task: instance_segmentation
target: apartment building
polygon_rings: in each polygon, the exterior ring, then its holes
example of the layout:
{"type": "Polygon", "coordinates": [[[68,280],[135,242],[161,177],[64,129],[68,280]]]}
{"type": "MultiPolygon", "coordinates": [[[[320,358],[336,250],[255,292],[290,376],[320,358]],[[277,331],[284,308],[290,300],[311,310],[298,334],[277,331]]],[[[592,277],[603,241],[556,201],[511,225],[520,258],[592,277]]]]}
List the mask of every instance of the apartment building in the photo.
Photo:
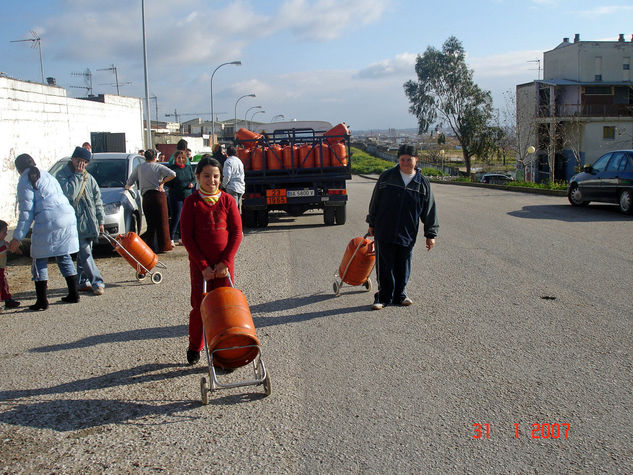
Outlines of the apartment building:
{"type": "Polygon", "coordinates": [[[582,41],[577,33],[572,43],[567,37],[555,48],[543,54],[543,79],[516,86],[518,157],[518,170],[523,172],[526,180],[540,182],[550,180],[568,180],[579,166],[592,163],[604,153],[612,149],[633,148],[633,85],[631,73],[631,59],[633,55],[633,37],[628,42],[622,33],[616,41],[582,41]]]}

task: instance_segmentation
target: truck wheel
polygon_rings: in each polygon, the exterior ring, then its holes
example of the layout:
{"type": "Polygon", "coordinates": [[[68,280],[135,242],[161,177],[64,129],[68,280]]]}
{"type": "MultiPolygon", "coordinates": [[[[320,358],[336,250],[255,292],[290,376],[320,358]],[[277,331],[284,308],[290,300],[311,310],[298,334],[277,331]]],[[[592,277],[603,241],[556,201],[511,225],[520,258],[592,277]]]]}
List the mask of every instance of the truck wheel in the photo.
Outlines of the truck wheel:
{"type": "Polygon", "coordinates": [[[247,228],[255,228],[257,225],[257,218],[256,211],[247,209],[243,211],[244,217],[244,222],[247,228]]]}
{"type": "Polygon", "coordinates": [[[261,227],[263,228],[267,227],[269,222],[268,215],[268,211],[264,209],[265,210],[257,210],[256,215],[257,227],[261,227]]]}
{"type": "Polygon", "coordinates": [[[346,206],[344,205],[335,208],[335,216],[336,224],[339,225],[344,225],[346,221],[346,206]]]}
{"type": "Polygon", "coordinates": [[[329,226],[335,224],[335,209],[332,207],[325,206],[323,212],[324,220],[324,224],[329,226]]]}

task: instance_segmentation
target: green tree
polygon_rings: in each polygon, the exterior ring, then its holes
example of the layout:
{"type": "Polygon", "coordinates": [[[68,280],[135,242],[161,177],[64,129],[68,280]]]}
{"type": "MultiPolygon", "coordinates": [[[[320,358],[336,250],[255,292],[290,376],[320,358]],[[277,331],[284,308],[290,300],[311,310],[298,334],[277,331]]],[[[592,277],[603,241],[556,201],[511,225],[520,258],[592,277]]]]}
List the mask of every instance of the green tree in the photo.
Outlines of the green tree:
{"type": "Polygon", "coordinates": [[[441,51],[429,46],[422,56],[417,56],[415,70],[418,77],[417,81],[410,80],[403,85],[410,104],[409,111],[417,117],[420,133],[425,133],[438,118],[448,123],[460,143],[467,172],[470,176],[472,156],[482,157],[491,152],[498,141],[499,128],[490,125],[493,116],[492,101],[490,93],[481,89],[474,83],[472,70],[467,67],[465,60],[465,51],[460,41],[452,35],[444,43],[441,51]]]}

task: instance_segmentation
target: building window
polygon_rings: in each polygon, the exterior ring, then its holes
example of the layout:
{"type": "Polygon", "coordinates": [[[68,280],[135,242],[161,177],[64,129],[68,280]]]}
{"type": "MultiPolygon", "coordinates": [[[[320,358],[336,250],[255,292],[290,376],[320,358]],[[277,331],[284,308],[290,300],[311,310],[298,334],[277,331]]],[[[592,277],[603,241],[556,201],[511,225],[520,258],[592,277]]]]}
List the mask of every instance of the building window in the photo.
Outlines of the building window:
{"type": "Polygon", "coordinates": [[[615,131],[616,127],[614,126],[603,126],[603,139],[607,140],[611,140],[615,139],[615,131]]]}
{"type": "Polygon", "coordinates": [[[623,70],[630,70],[630,64],[625,64],[627,63],[623,64],[623,70]]]}
{"type": "Polygon", "coordinates": [[[613,91],[612,87],[608,86],[586,86],[584,91],[585,95],[612,95],[613,91]]]}

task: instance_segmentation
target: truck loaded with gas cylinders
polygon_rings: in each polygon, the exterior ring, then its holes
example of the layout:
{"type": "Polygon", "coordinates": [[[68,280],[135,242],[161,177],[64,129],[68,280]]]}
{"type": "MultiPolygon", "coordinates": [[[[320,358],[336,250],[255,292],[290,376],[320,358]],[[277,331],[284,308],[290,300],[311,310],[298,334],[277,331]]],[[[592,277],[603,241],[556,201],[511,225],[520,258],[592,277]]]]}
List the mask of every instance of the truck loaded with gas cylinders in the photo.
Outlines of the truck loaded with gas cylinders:
{"type": "Polygon", "coordinates": [[[347,199],[346,180],[351,179],[350,148],[350,131],[344,122],[333,127],[328,122],[316,121],[295,121],[280,123],[263,124],[261,134],[242,128],[236,134],[237,154],[244,164],[246,187],[242,203],[243,221],[246,227],[267,227],[269,220],[269,212],[282,211],[292,216],[298,216],[309,210],[322,210],[325,225],[345,224],[347,199]]]}

